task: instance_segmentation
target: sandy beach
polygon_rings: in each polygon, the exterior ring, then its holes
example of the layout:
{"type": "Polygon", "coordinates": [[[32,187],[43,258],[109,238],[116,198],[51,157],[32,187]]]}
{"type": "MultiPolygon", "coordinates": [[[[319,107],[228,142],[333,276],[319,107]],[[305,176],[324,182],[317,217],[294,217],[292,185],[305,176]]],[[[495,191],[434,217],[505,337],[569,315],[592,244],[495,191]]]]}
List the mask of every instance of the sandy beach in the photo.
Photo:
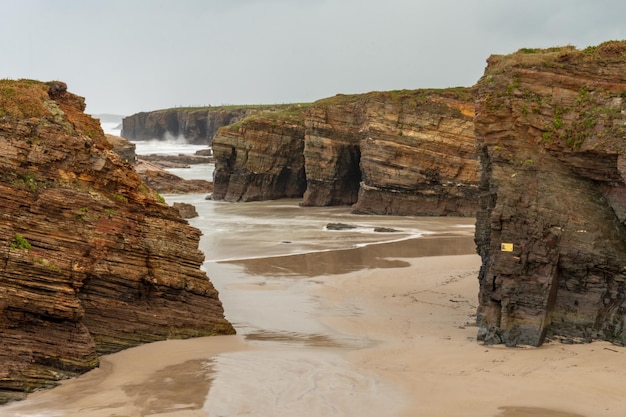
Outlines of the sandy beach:
{"type": "Polygon", "coordinates": [[[410,261],[411,267],[397,269],[390,273],[377,270],[348,274],[338,280],[326,280],[321,292],[330,303],[356,302],[363,307],[363,314],[357,317],[327,317],[322,320],[329,325],[351,334],[363,334],[382,343],[372,347],[348,353],[349,359],[355,366],[373,371],[403,390],[410,401],[398,416],[476,417],[483,416],[512,417],[536,417],[622,416],[626,407],[626,398],[623,394],[623,382],[626,375],[626,349],[602,342],[580,345],[549,343],[539,348],[507,348],[503,346],[485,346],[476,342],[476,328],[474,324],[477,286],[476,279],[480,258],[476,255],[418,258],[410,261]]]}
{"type": "Polygon", "coordinates": [[[239,335],[158,342],[103,357],[101,367],[51,390],[34,393],[27,400],[0,407],[0,416],[72,416],[93,417],[116,416],[204,417],[235,416],[488,417],[622,417],[626,408],[623,383],[626,378],[626,349],[601,342],[583,345],[547,344],[539,348],[510,348],[477,344],[475,318],[480,258],[472,252],[472,236],[468,231],[452,236],[442,233],[437,236],[335,251],[224,262],[207,262],[204,267],[219,291],[229,319],[237,328],[239,335]]]}

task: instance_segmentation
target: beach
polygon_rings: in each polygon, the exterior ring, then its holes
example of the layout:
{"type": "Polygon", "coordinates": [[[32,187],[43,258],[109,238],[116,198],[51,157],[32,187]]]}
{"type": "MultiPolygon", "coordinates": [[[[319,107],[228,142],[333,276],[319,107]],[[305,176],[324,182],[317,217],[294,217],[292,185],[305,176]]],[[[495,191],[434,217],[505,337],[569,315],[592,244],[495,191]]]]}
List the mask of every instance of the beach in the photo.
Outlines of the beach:
{"type": "Polygon", "coordinates": [[[477,343],[474,316],[476,304],[476,277],[480,259],[475,255],[423,258],[411,260],[411,266],[387,275],[375,270],[352,274],[326,285],[322,291],[328,299],[341,303],[356,299],[367,313],[358,317],[325,319],[326,323],[349,334],[364,334],[373,339],[384,341],[373,347],[348,353],[351,362],[358,367],[372,370],[404,391],[409,402],[397,416],[447,416],[470,417],[487,416],[510,417],[532,417],[620,416],[626,405],[622,385],[625,376],[626,354],[624,349],[604,342],[576,345],[569,345],[552,342],[538,348],[522,347],[487,346],[477,343]]]}
{"type": "MultiPolygon", "coordinates": [[[[476,254],[394,258],[402,263],[389,267],[374,267],[340,274],[264,276],[240,274],[241,262],[214,263],[208,270],[223,272],[215,282],[223,295],[227,313],[239,328],[240,335],[158,342],[103,357],[100,368],[48,391],[36,392],[25,401],[0,407],[1,416],[354,416],[543,417],[622,416],[626,403],[623,393],[626,360],[625,349],[602,342],[580,345],[549,343],[539,348],[511,348],[481,345],[475,341],[476,277],[480,262],[476,254]]],[[[274,258],[265,258],[268,268],[276,263],[274,258]]]]}

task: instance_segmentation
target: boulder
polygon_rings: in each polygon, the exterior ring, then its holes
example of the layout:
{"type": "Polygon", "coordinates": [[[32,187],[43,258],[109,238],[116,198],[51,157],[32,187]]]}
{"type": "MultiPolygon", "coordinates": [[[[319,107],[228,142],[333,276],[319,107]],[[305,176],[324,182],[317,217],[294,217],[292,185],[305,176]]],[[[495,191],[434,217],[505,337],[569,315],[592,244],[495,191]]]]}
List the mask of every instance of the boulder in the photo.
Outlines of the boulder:
{"type": "Polygon", "coordinates": [[[179,213],[182,218],[187,219],[198,217],[198,214],[195,207],[192,204],[179,202],[175,202],[171,205],[176,209],[177,209],[179,213]]]}

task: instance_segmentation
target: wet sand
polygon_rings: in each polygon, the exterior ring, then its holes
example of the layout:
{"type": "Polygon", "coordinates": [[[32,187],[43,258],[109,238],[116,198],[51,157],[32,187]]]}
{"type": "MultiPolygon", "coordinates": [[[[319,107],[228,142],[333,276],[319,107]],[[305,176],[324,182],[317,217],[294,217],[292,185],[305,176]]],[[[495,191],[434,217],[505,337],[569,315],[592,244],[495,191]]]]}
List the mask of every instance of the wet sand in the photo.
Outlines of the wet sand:
{"type": "Polygon", "coordinates": [[[626,349],[602,342],[583,345],[547,344],[539,348],[507,348],[503,346],[485,346],[476,342],[475,312],[476,304],[476,280],[479,264],[478,255],[463,255],[411,259],[411,267],[389,271],[371,270],[348,274],[336,280],[325,279],[320,294],[331,303],[355,303],[360,306],[362,314],[354,317],[322,317],[326,324],[347,334],[359,334],[381,342],[377,345],[345,353],[351,363],[360,368],[373,371],[402,389],[409,401],[405,409],[396,415],[405,416],[477,417],[482,416],[513,417],[575,417],[622,416],[626,407],[626,398],[623,394],[623,382],[626,375],[626,349]]]}
{"type": "Polygon", "coordinates": [[[214,417],[221,416],[470,417],[623,417],[626,406],[623,383],[626,379],[626,349],[600,342],[584,345],[547,344],[539,348],[510,348],[477,344],[474,322],[477,298],[477,274],[481,259],[473,253],[472,236],[441,236],[388,243],[341,251],[226,262],[207,262],[204,267],[220,292],[228,317],[236,326],[239,335],[154,343],[103,357],[100,368],[49,391],[34,393],[26,401],[0,407],[0,416],[129,416],[214,417]]]}

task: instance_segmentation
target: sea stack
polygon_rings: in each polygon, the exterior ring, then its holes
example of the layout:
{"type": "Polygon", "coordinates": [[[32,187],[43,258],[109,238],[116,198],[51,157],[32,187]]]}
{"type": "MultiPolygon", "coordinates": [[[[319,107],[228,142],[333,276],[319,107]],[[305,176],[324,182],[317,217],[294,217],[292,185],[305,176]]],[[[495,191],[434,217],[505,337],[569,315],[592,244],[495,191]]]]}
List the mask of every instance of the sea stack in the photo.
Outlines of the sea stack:
{"type": "Polygon", "coordinates": [[[508,345],[541,345],[547,338],[575,342],[605,340],[621,345],[626,344],[625,322],[626,232],[626,42],[607,42],[581,51],[571,47],[543,49],[524,49],[508,56],[490,56],[484,76],[479,81],[475,123],[481,169],[480,199],[475,238],[482,261],[478,315],[479,339],[487,343],[504,343],[508,345]]]}

